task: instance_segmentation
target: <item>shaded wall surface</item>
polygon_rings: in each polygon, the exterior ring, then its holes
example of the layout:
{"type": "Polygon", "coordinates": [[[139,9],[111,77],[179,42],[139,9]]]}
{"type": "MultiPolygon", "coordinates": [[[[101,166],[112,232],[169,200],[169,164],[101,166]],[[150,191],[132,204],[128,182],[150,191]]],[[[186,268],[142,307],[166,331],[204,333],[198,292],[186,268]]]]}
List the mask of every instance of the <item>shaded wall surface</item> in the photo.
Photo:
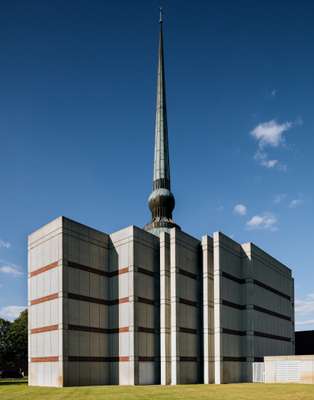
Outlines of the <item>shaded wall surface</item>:
{"type": "Polygon", "coordinates": [[[241,245],[219,232],[210,237],[206,235],[200,240],[174,228],[158,237],[132,225],[112,234],[103,233],[60,216],[29,236],[28,250],[29,363],[29,384],[43,386],[69,386],[74,385],[216,383],[252,381],[252,364],[267,355],[294,354],[294,299],[293,280],[289,269],[251,243],[241,245]]]}

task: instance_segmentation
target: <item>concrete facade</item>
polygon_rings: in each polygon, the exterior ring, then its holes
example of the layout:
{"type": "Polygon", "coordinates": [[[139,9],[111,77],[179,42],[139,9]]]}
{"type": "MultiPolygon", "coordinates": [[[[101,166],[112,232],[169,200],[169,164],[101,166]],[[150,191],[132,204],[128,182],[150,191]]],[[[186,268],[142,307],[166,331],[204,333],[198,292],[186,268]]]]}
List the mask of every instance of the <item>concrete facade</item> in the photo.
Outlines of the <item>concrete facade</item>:
{"type": "Polygon", "coordinates": [[[252,363],[268,355],[294,354],[294,297],[293,280],[289,269],[251,243],[241,245],[221,233],[214,233],[213,237],[205,236],[199,240],[173,227],[169,233],[162,232],[159,237],[135,226],[131,226],[109,235],[60,216],[29,236],[29,384],[44,386],[97,385],[118,384],[130,385],[141,384],[221,383],[252,381],[252,363]]]}

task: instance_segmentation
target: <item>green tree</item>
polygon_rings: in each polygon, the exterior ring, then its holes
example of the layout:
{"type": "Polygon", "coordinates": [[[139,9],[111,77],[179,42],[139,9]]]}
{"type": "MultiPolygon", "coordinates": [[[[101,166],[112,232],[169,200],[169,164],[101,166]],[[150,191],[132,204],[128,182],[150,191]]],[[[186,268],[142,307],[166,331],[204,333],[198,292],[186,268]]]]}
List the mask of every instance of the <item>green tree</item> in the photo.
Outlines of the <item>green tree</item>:
{"type": "Polygon", "coordinates": [[[1,318],[0,319],[0,370],[8,368],[7,362],[8,342],[8,335],[10,328],[11,323],[8,321],[1,318]]]}
{"type": "Polygon", "coordinates": [[[10,346],[10,352],[12,355],[12,361],[16,369],[21,369],[26,375],[27,371],[28,349],[28,313],[25,309],[15,321],[11,323],[10,328],[8,334],[8,339],[10,346]]]}
{"type": "Polygon", "coordinates": [[[11,323],[8,321],[0,319],[0,369],[15,369],[20,370],[27,374],[28,344],[28,337],[27,333],[28,325],[28,315],[27,310],[24,310],[16,320],[11,323]]]}

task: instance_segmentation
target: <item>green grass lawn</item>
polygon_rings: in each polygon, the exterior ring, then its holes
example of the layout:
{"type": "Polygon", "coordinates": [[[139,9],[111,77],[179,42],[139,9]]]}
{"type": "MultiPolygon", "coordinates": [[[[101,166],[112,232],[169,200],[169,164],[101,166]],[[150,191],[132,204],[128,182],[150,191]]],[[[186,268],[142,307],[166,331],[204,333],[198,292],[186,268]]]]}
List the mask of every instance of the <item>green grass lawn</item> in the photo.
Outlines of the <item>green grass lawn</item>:
{"type": "Polygon", "coordinates": [[[239,384],[217,385],[184,385],[163,387],[159,386],[100,386],[86,387],[52,388],[28,387],[25,382],[0,381],[0,400],[59,400],[63,399],[72,400],[140,400],[180,400],[184,399],[199,400],[205,399],[212,400],[314,400],[314,385],[289,384],[285,385],[281,384],[239,384]]]}

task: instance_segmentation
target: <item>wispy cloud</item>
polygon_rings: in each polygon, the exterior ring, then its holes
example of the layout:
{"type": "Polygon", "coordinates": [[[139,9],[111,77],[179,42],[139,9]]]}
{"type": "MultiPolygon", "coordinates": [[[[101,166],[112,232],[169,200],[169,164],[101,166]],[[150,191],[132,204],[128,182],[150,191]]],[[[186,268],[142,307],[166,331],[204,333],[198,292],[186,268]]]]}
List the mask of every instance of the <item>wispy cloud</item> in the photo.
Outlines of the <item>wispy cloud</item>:
{"type": "Polygon", "coordinates": [[[1,240],[0,238],[0,248],[5,248],[7,249],[11,247],[11,243],[7,241],[1,240]]]}
{"type": "Polygon", "coordinates": [[[256,215],[252,217],[248,222],[247,220],[246,226],[248,230],[267,230],[274,231],[278,230],[278,226],[277,225],[278,221],[275,215],[272,214],[267,212],[260,215],[256,215]]]}
{"type": "Polygon", "coordinates": [[[244,216],[247,214],[247,207],[245,205],[241,204],[236,204],[233,209],[233,212],[235,215],[244,216]]]}
{"type": "Polygon", "coordinates": [[[15,277],[23,275],[23,272],[22,272],[20,267],[10,263],[3,262],[2,263],[0,259],[1,264],[0,267],[0,273],[7,274],[15,277]]]}
{"type": "Polygon", "coordinates": [[[305,325],[314,325],[314,293],[310,293],[302,299],[296,299],[295,304],[296,321],[296,325],[304,326],[305,325]]]}
{"type": "Polygon", "coordinates": [[[279,166],[279,160],[275,159],[270,159],[269,160],[268,155],[266,152],[259,150],[255,153],[254,158],[255,160],[259,162],[260,165],[264,167],[269,169],[279,166]]]}
{"type": "Polygon", "coordinates": [[[304,199],[299,198],[291,200],[291,202],[289,204],[289,208],[296,208],[302,205],[304,201],[302,200],[304,199]]]}
{"type": "Polygon", "coordinates": [[[308,320],[296,321],[296,325],[298,326],[307,325],[314,325],[314,319],[310,319],[308,320]]]}
{"type": "Polygon", "coordinates": [[[274,204],[279,204],[281,203],[286,199],[287,195],[286,193],[280,193],[275,195],[273,200],[274,204]]]}
{"type": "Polygon", "coordinates": [[[260,165],[266,168],[270,169],[274,168],[281,171],[287,171],[287,165],[281,163],[278,159],[274,158],[270,158],[266,150],[265,149],[269,147],[272,148],[277,148],[285,143],[285,136],[286,132],[290,129],[296,124],[288,121],[283,123],[279,123],[275,120],[272,120],[258,124],[250,133],[251,135],[257,142],[258,144],[258,149],[254,156],[255,160],[259,162],[260,165]]]}
{"type": "Polygon", "coordinates": [[[20,306],[13,305],[9,306],[6,306],[1,308],[0,311],[0,317],[4,319],[12,321],[19,317],[20,313],[26,309],[26,306],[20,306]]]}
{"type": "Polygon", "coordinates": [[[275,89],[274,88],[271,92],[271,96],[274,97],[277,95],[278,91],[275,89]]]}

